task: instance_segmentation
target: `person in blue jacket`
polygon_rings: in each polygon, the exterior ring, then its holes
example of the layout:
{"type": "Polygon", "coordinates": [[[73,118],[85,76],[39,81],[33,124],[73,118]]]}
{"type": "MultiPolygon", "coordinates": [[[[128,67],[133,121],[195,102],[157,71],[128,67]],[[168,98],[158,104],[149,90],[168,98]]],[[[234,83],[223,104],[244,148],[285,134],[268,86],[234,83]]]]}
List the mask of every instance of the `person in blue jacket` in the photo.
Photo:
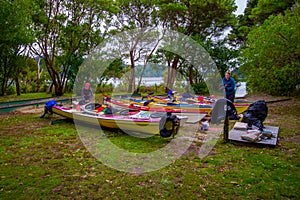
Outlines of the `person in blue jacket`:
{"type": "Polygon", "coordinates": [[[230,71],[228,69],[225,74],[225,76],[222,81],[225,89],[225,98],[229,100],[233,103],[234,102],[235,94],[235,82],[234,77],[233,79],[230,75],[230,71]]]}
{"type": "Polygon", "coordinates": [[[47,101],[44,108],[44,112],[40,117],[40,118],[44,118],[44,117],[49,111],[50,114],[54,113],[52,111],[52,107],[55,105],[57,105],[57,102],[54,100],[49,100],[51,101],[47,101]]]}
{"type": "Polygon", "coordinates": [[[173,102],[175,101],[175,99],[174,95],[175,91],[170,90],[168,93],[167,97],[171,100],[168,101],[173,102]]]}

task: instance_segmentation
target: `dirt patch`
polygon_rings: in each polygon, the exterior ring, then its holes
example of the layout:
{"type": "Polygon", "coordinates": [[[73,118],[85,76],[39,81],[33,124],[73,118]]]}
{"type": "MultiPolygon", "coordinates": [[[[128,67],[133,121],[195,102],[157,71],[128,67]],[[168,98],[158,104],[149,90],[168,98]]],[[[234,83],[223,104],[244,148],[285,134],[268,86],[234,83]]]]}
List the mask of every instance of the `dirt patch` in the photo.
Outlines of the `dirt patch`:
{"type": "Polygon", "coordinates": [[[17,108],[17,112],[23,113],[26,114],[42,114],[44,110],[44,107],[40,106],[40,107],[33,106],[35,107],[26,107],[18,109],[17,108]]]}
{"type": "Polygon", "coordinates": [[[192,141],[192,143],[183,155],[188,155],[192,153],[198,155],[201,153],[200,151],[203,144],[207,142],[208,143],[212,142],[209,140],[213,140],[215,139],[217,140],[222,137],[221,136],[220,134],[222,131],[222,129],[218,128],[211,128],[207,131],[197,131],[197,132],[194,137],[188,138],[186,138],[190,140],[188,141],[192,141]]]}
{"type": "Polygon", "coordinates": [[[16,116],[32,114],[42,114],[44,110],[44,107],[42,106],[37,107],[35,106],[27,106],[29,107],[25,107],[19,108],[13,111],[9,112],[0,112],[0,117],[4,117],[9,116],[9,117],[16,116]]]}
{"type": "Polygon", "coordinates": [[[291,99],[291,97],[281,96],[273,96],[266,94],[251,94],[253,95],[248,95],[245,99],[255,102],[253,101],[264,100],[267,102],[272,101],[281,101],[279,100],[283,101],[281,100],[291,99]]]}
{"type": "Polygon", "coordinates": [[[280,141],[282,142],[291,142],[295,143],[300,144],[300,135],[297,135],[289,138],[285,138],[280,141]]]}

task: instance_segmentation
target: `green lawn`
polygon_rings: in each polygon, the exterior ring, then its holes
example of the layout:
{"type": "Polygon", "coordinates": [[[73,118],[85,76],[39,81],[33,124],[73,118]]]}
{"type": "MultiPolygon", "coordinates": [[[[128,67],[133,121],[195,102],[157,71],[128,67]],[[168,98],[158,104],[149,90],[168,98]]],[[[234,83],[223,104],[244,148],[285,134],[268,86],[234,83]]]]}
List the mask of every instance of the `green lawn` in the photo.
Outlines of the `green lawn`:
{"type": "MultiPolygon", "coordinates": [[[[279,126],[280,130],[278,145],[274,148],[260,148],[228,143],[224,144],[220,138],[210,155],[201,160],[193,151],[185,155],[166,167],[156,171],[139,174],[132,174],[115,170],[104,165],[93,157],[82,143],[73,124],[68,122],[51,125],[50,121],[58,117],[41,119],[38,114],[0,114],[0,199],[300,199],[300,150],[299,146],[300,138],[300,102],[298,98],[291,101],[269,104],[269,114],[265,124],[279,126]]],[[[150,152],[167,144],[170,140],[157,137],[145,139],[134,138],[122,133],[115,134],[107,132],[109,140],[119,147],[137,152],[150,152]]]]}
{"type": "MultiPolygon", "coordinates": [[[[16,101],[23,100],[33,99],[42,98],[52,98],[52,94],[44,92],[40,92],[36,93],[30,93],[22,94],[19,96],[16,95],[0,96],[0,102],[2,102],[16,101]]],[[[64,94],[63,97],[71,97],[72,94],[64,94]]]]}

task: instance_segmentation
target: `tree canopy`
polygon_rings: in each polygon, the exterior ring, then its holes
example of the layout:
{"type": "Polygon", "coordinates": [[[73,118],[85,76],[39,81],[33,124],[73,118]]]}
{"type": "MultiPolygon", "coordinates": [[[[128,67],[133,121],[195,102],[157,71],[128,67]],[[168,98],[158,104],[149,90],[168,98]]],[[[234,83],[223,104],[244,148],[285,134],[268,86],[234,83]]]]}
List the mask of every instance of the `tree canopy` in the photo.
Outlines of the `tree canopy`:
{"type": "Polygon", "coordinates": [[[248,76],[249,87],[256,91],[265,92],[276,95],[290,95],[294,90],[295,92],[296,85],[300,84],[299,78],[300,72],[300,26],[299,22],[300,12],[300,6],[297,4],[291,9],[286,10],[284,14],[274,15],[270,16],[262,25],[249,32],[247,39],[247,45],[243,52],[243,57],[244,61],[242,69],[248,76]]]}
{"type": "Polygon", "coordinates": [[[128,37],[130,41],[122,41],[124,49],[120,57],[113,61],[97,80],[103,83],[110,78],[119,78],[130,71],[128,82],[128,91],[138,91],[141,81],[135,82],[136,75],[142,77],[146,70],[146,66],[161,68],[165,67],[167,72],[166,89],[172,89],[178,72],[192,85],[203,84],[203,69],[185,61],[181,56],[165,50],[158,49],[159,44],[166,33],[162,30],[156,43],[150,42],[154,35],[147,35],[155,29],[175,31],[191,38],[208,52],[222,75],[228,69],[240,69],[247,78],[248,86],[254,91],[262,91],[272,94],[291,95],[299,83],[299,20],[299,4],[297,0],[248,0],[246,9],[242,15],[235,17],[234,12],[237,7],[234,0],[205,0],[201,1],[189,0],[116,0],[89,0],[85,1],[77,0],[68,1],[40,0],[19,0],[15,1],[3,0],[0,4],[0,25],[2,25],[0,43],[0,95],[4,95],[10,87],[15,87],[18,94],[28,85],[37,85],[33,91],[37,91],[43,85],[54,89],[55,95],[61,95],[73,87],[79,68],[102,42],[121,33],[137,33],[136,37],[128,37]],[[136,66],[142,66],[137,75],[136,66]]]}
{"type": "Polygon", "coordinates": [[[0,82],[1,86],[0,95],[4,95],[7,88],[10,86],[17,75],[16,73],[18,70],[17,57],[24,53],[24,46],[25,46],[33,41],[32,33],[30,29],[30,13],[28,9],[26,9],[26,2],[20,1],[16,1],[4,0],[0,2],[0,10],[1,8],[0,17],[0,27],[1,25],[0,33],[1,37],[0,38],[0,82]]]}

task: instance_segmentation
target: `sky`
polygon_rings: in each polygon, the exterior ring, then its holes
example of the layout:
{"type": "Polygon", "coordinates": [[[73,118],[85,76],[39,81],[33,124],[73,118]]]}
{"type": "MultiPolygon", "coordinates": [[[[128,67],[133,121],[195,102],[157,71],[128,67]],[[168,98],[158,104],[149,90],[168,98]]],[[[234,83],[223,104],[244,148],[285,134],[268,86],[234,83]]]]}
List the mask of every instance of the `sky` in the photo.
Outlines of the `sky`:
{"type": "Polygon", "coordinates": [[[238,6],[237,11],[235,11],[235,14],[238,15],[243,14],[245,8],[247,3],[247,0],[235,0],[236,5],[238,6]]]}

